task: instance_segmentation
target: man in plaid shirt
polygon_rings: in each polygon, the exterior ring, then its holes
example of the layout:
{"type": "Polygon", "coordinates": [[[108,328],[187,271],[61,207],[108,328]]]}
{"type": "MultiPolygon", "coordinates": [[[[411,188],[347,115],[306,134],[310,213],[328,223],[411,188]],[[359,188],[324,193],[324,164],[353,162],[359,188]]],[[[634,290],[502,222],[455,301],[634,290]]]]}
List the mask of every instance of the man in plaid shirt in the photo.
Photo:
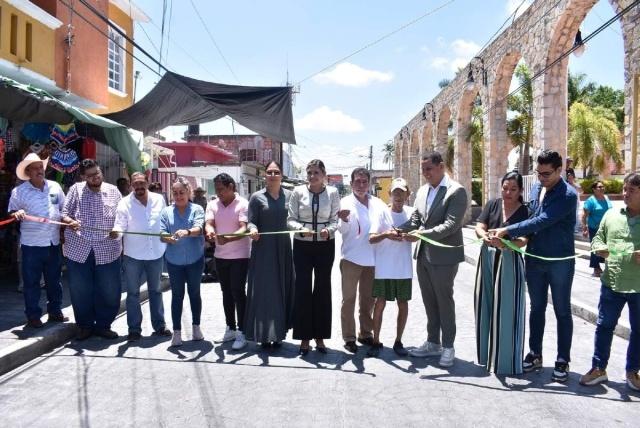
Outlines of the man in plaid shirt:
{"type": "Polygon", "coordinates": [[[69,283],[70,293],[76,323],[79,328],[77,340],[85,340],[93,334],[113,340],[119,336],[110,329],[119,309],[121,288],[120,257],[122,249],[121,240],[109,238],[109,232],[113,229],[116,213],[116,208],[122,196],[115,186],[104,182],[100,168],[93,159],[85,159],[81,163],[79,172],[85,181],[74,184],[69,190],[62,212],[62,221],[70,226],[65,231],[64,255],[68,258],[69,283]]]}

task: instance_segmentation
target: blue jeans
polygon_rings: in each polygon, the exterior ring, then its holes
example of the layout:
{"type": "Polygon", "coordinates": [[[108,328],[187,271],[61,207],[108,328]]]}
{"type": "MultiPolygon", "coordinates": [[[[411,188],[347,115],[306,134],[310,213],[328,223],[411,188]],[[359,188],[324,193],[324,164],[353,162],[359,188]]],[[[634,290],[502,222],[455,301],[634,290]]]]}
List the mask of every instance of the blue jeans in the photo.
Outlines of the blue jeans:
{"type": "Polygon", "coordinates": [[[626,370],[634,372],[640,370],[640,293],[621,293],[612,290],[603,283],[601,289],[601,293],[599,303],[599,312],[595,336],[595,348],[592,363],[592,367],[597,367],[602,369],[606,369],[610,355],[610,350],[614,331],[625,303],[628,304],[630,327],[631,332],[627,351],[626,370]]]}
{"type": "Polygon", "coordinates": [[[526,270],[526,278],[531,307],[529,323],[530,327],[529,346],[531,351],[536,354],[542,354],[542,348],[549,287],[551,290],[553,307],[557,322],[557,358],[569,362],[572,341],[573,325],[571,306],[571,290],[575,267],[575,260],[551,261],[533,261],[527,257],[526,270]]]}
{"type": "Polygon", "coordinates": [[[117,314],[120,306],[121,284],[121,268],[120,257],[108,264],[96,265],[93,251],[91,251],[85,262],[80,263],[67,259],[67,264],[69,275],[69,284],[71,300],[76,323],[80,328],[95,329],[109,329],[117,314]]]}
{"type": "Polygon", "coordinates": [[[127,293],[126,303],[127,313],[127,320],[129,332],[134,332],[141,333],[141,323],[143,318],[140,303],[140,287],[146,278],[149,300],[150,314],[152,326],[156,332],[165,328],[164,309],[162,297],[162,293],[160,289],[160,281],[163,264],[163,257],[153,260],[139,260],[125,255],[123,258],[123,266],[126,283],[127,293]]]}
{"type": "MultiPolygon", "coordinates": [[[[590,267],[596,269],[601,269],[601,268],[600,264],[605,262],[604,258],[597,256],[595,252],[591,252],[590,255],[590,267]]],[[[597,227],[596,229],[588,228],[589,241],[592,242],[593,239],[597,232],[597,227]]]]}
{"type": "Polygon", "coordinates": [[[181,320],[185,290],[185,282],[189,298],[192,315],[192,324],[196,325],[200,325],[200,321],[202,305],[200,293],[200,289],[204,258],[202,257],[195,263],[188,265],[175,265],[169,262],[167,264],[172,295],[171,309],[173,330],[181,330],[181,320]]]}
{"type": "Polygon", "coordinates": [[[62,291],[62,287],[60,279],[61,275],[61,264],[62,258],[59,245],[54,245],[43,247],[21,245],[22,257],[23,294],[25,302],[25,314],[28,319],[38,319],[42,316],[42,311],[39,304],[41,292],[40,283],[41,276],[44,276],[46,287],[47,301],[47,312],[52,315],[56,315],[61,314],[62,291]]]}

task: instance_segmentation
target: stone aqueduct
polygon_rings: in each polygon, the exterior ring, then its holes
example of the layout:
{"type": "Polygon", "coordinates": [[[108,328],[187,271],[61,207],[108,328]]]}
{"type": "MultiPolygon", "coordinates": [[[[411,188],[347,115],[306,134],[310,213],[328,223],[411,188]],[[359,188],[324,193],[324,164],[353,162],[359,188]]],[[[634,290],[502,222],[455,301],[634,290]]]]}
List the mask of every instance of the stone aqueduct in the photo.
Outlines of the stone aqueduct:
{"type": "MultiPolygon", "coordinates": [[[[459,73],[454,80],[420,110],[394,137],[395,154],[394,175],[406,178],[414,191],[424,182],[419,166],[422,153],[435,149],[445,154],[447,145],[449,124],[452,119],[455,144],[453,168],[454,178],[466,187],[470,197],[471,177],[471,147],[467,136],[474,99],[479,96],[484,110],[483,189],[485,199],[498,196],[499,179],[507,171],[507,155],[513,146],[508,140],[506,129],[507,113],[506,99],[516,65],[522,57],[534,74],[541,71],[573,46],[575,35],[588,12],[596,4],[597,0],[537,0],[471,62],[474,80],[473,88],[468,83],[468,67],[459,73]],[[482,61],[486,75],[483,80],[482,61]]],[[[566,57],[533,82],[534,105],[533,150],[545,148],[557,150],[566,158],[567,125],[567,78],[569,57],[566,57]]],[[[640,88],[640,3],[629,10],[615,26],[621,25],[624,46],[625,116],[624,146],[625,150],[625,170],[637,169],[638,122],[640,118],[638,111],[638,92],[640,88]]],[[[634,0],[608,0],[612,7],[612,15],[633,4],[634,0]]]]}

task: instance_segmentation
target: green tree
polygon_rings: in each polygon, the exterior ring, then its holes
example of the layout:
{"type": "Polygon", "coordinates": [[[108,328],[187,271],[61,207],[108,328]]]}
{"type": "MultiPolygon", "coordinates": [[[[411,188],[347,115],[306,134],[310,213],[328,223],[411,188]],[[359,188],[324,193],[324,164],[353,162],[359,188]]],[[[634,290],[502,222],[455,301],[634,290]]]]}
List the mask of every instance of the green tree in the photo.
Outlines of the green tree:
{"type": "Polygon", "coordinates": [[[468,138],[472,148],[472,177],[477,178],[482,176],[483,171],[482,169],[484,137],[483,108],[479,105],[474,103],[471,120],[468,129],[468,138]]]}
{"type": "Polygon", "coordinates": [[[615,117],[615,121],[619,130],[624,133],[624,94],[623,90],[604,85],[598,85],[596,82],[587,82],[587,75],[583,73],[574,74],[570,72],[568,78],[568,108],[570,109],[575,102],[580,102],[591,107],[600,107],[611,110],[615,117]]]}
{"type": "Polygon", "coordinates": [[[438,83],[439,88],[443,89],[448,86],[451,82],[451,79],[445,78],[441,80],[438,83]]]}
{"type": "Polygon", "coordinates": [[[606,108],[600,107],[592,107],[580,102],[573,102],[569,112],[569,132],[568,151],[578,167],[582,167],[584,177],[604,171],[610,158],[619,165],[622,161],[618,146],[621,136],[620,132],[615,121],[615,114],[606,108]]]}
{"type": "Polygon", "coordinates": [[[518,171],[524,175],[528,174],[530,170],[530,148],[532,143],[533,133],[533,90],[530,70],[525,64],[521,64],[516,67],[514,75],[518,81],[518,86],[522,88],[518,93],[508,96],[507,101],[508,110],[514,112],[514,116],[507,120],[507,133],[513,145],[519,148],[520,157],[518,167],[518,171]]]}
{"type": "Polygon", "coordinates": [[[395,156],[395,148],[394,144],[392,140],[388,140],[383,146],[383,147],[382,151],[384,155],[383,159],[383,163],[388,164],[389,168],[389,170],[393,169],[393,165],[395,156]]]}

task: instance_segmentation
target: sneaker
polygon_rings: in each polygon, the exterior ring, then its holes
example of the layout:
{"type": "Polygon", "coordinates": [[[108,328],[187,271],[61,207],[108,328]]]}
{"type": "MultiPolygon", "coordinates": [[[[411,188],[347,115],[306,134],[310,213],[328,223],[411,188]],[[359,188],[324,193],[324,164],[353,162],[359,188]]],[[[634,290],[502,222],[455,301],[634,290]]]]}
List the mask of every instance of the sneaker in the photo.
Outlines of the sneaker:
{"type": "Polygon", "coordinates": [[[232,346],[233,351],[234,350],[239,350],[245,347],[247,343],[247,342],[244,335],[241,331],[237,330],[236,338],[232,346]]]}
{"type": "Polygon", "coordinates": [[[633,372],[629,371],[626,375],[626,380],[627,386],[631,389],[635,391],[640,391],[640,376],[638,372],[638,371],[633,372]]]}
{"type": "Polygon", "coordinates": [[[380,355],[379,354],[383,347],[383,344],[379,342],[380,343],[375,343],[371,346],[367,352],[367,356],[370,357],[376,358],[380,355]]]}
{"type": "Polygon", "coordinates": [[[409,354],[407,350],[404,347],[401,341],[395,341],[393,348],[394,352],[399,356],[406,356],[409,354]]]}
{"type": "Polygon", "coordinates": [[[224,334],[221,339],[217,340],[217,342],[225,343],[224,342],[234,341],[236,338],[237,333],[236,330],[232,330],[227,326],[224,334]]]}
{"type": "Polygon", "coordinates": [[[182,344],[181,331],[179,330],[174,330],[173,333],[172,341],[170,346],[174,347],[181,346],[182,344]]]}
{"type": "Polygon", "coordinates": [[[409,354],[412,356],[417,357],[425,357],[440,356],[443,350],[440,344],[430,343],[432,342],[425,341],[423,345],[417,348],[409,350],[409,354]]]}
{"type": "Polygon", "coordinates": [[[554,369],[551,376],[552,380],[558,382],[562,383],[566,382],[568,378],[569,364],[563,361],[556,361],[554,369]]]}
{"type": "Polygon", "coordinates": [[[165,327],[163,327],[153,332],[152,335],[161,337],[165,337],[172,336],[172,333],[165,327]]]}
{"type": "Polygon", "coordinates": [[[542,367],[542,356],[538,354],[534,354],[533,352],[529,352],[523,361],[523,372],[527,373],[542,367]]]}
{"type": "Polygon", "coordinates": [[[455,351],[453,347],[451,348],[443,348],[442,351],[441,357],[439,362],[439,366],[444,367],[452,367],[454,364],[455,355],[455,351]]]}
{"type": "Polygon", "coordinates": [[[192,325],[192,340],[195,341],[200,341],[204,339],[204,338],[203,334],[199,325],[192,325]]]}
{"type": "Polygon", "coordinates": [[[590,369],[587,373],[580,378],[579,383],[584,386],[594,386],[608,381],[607,374],[605,370],[595,367],[590,369]]]}

